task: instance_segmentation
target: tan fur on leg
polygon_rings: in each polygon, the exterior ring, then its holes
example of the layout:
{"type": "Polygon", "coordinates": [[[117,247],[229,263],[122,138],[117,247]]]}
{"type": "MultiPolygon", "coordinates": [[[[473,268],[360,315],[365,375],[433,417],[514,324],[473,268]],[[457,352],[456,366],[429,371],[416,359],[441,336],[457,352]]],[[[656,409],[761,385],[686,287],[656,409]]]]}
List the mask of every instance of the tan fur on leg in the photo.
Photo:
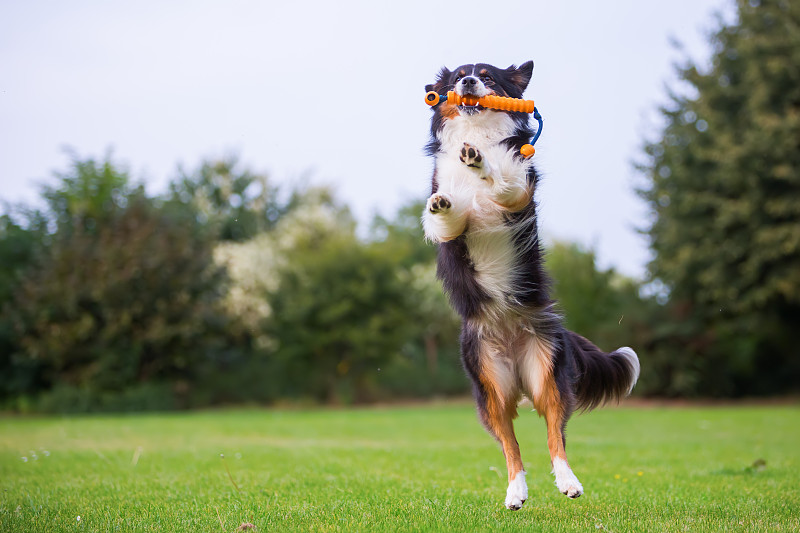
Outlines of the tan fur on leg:
{"type": "Polygon", "coordinates": [[[517,416],[516,397],[508,397],[507,391],[498,390],[496,377],[490,373],[479,376],[486,394],[485,408],[482,412],[483,421],[492,434],[497,438],[501,445],[507,462],[508,479],[510,483],[523,468],[519,446],[514,433],[513,421],[517,416]]]}
{"type": "Polygon", "coordinates": [[[565,417],[564,406],[552,374],[544,380],[542,390],[538,397],[534,398],[534,405],[538,412],[545,417],[547,428],[549,450],[554,473],[556,477],[556,485],[561,492],[571,498],[578,498],[583,492],[583,487],[569,466],[565,450],[565,444],[563,429],[565,417]]]}
{"type": "Polygon", "coordinates": [[[499,390],[497,381],[490,377],[491,373],[483,373],[479,378],[484,390],[484,402],[481,414],[484,423],[492,434],[499,440],[507,463],[508,481],[508,487],[505,500],[505,506],[511,510],[519,510],[528,497],[527,486],[519,446],[514,433],[513,420],[517,415],[516,403],[517,395],[510,396],[507,391],[499,390]]]}

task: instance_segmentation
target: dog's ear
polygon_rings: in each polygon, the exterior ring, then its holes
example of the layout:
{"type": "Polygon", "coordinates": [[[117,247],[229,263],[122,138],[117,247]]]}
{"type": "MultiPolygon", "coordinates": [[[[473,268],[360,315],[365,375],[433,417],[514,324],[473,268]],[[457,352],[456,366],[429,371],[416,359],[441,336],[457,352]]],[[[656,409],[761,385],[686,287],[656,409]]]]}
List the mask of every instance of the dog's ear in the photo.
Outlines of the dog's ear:
{"type": "Polygon", "coordinates": [[[518,68],[514,65],[512,65],[506,69],[512,82],[519,88],[521,92],[524,92],[531,78],[534,65],[533,61],[527,61],[518,68]]]}
{"type": "Polygon", "coordinates": [[[426,85],[425,90],[426,92],[435,91],[439,91],[447,85],[447,81],[452,73],[446,67],[442,67],[440,71],[437,76],[435,84],[430,84],[426,85]]]}

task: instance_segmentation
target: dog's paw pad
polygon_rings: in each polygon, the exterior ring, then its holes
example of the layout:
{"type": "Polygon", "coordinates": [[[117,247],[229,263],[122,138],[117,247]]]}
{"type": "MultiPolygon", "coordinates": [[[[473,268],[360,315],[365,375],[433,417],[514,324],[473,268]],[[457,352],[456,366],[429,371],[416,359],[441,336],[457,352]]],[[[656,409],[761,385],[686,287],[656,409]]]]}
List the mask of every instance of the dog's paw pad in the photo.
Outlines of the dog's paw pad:
{"type": "Polygon", "coordinates": [[[520,510],[525,501],[526,500],[515,500],[510,502],[508,501],[505,502],[506,508],[513,511],[520,510]]]}
{"type": "Polygon", "coordinates": [[[465,142],[461,150],[460,159],[465,165],[474,168],[482,168],[483,164],[483,157],[479,150],[473,146],[465,142]]]}
{"type": "Polygon", "coordinates": [[[571,479],[557,479],[556,483],[558,490],[569,498],[574,499],[580,497],[583,493],[583,488],[580,482],[573,475],[571,479]]]}
{"type": "Polygon", "coordinates": [[[450,209],[452,205],[449,199],[445,195],[441,194],[434,194],[428,199],[427,204],[427,208],[430,213],[435,214],[444,212],[450,209]]]}

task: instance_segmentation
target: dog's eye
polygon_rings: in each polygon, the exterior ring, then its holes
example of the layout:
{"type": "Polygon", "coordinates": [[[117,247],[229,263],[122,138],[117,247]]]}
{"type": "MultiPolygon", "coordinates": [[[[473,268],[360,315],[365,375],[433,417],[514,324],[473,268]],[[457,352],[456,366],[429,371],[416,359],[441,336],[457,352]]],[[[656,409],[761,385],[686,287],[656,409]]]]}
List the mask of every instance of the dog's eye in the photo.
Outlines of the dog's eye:
{"type": "Polygon", "coordinates": [[[458,75],[455,80],[456,83],[460,81],[463,77],[462,75],[458,75]]]}
{"type": "Polygon", "coordinates": [[[480,77],[481,81],[485,83],[494,81],[490,75],[481,75],[480,77]]]}

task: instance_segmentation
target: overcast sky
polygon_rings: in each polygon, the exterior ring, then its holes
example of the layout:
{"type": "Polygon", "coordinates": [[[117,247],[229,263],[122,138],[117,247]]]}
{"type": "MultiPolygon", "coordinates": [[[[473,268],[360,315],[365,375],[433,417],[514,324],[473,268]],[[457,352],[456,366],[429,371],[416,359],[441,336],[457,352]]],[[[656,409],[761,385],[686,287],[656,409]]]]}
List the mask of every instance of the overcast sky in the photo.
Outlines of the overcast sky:
{"type": "Polygon", "coordinates": [[[646,225],[646,208],[633,192],[638,178],[631,164],[639,155],[644,139],[655,135],[660,121],[655,109],[666,101],[665,86],[677,84],[673,64],[687,56],[704,63],[711,52],[706,36],[716,27],[714,13],[732,14],[731,0],[510,2],[491,7],[484,1],[437,2],[271,1],[22,1],[0,0],[0,200],[34,202],[40,184],[52,180],[52,172],[65,169],[69,160],[62,147],[71,146],[82,156],[102,157],[108,147],[152,193],[162,192],[179,164],[192,169],[203,159],[235,152],[253,170],[267,172],[276,183],[289,183],[310,174],[312,183],[331,184],[364,224],[378,211],[390,217],[402,203],[427,195],[432,163],[421,151],[428,135],[430,110],[423,100],[425,86],[443,64],[452,68],[464,63],[487,62],[502,67],[532,59],[536,65],[526,97],[535,100],[546,122],[534,159],[545,179],[537,192],[542,230],[547,239],[572,239],[595,248],[602,266],[643,277],[648,256],[647,243],[635,230],[646,225]],[[672,39],[683,42],[683,52],[670,45],[672,39]]]}

